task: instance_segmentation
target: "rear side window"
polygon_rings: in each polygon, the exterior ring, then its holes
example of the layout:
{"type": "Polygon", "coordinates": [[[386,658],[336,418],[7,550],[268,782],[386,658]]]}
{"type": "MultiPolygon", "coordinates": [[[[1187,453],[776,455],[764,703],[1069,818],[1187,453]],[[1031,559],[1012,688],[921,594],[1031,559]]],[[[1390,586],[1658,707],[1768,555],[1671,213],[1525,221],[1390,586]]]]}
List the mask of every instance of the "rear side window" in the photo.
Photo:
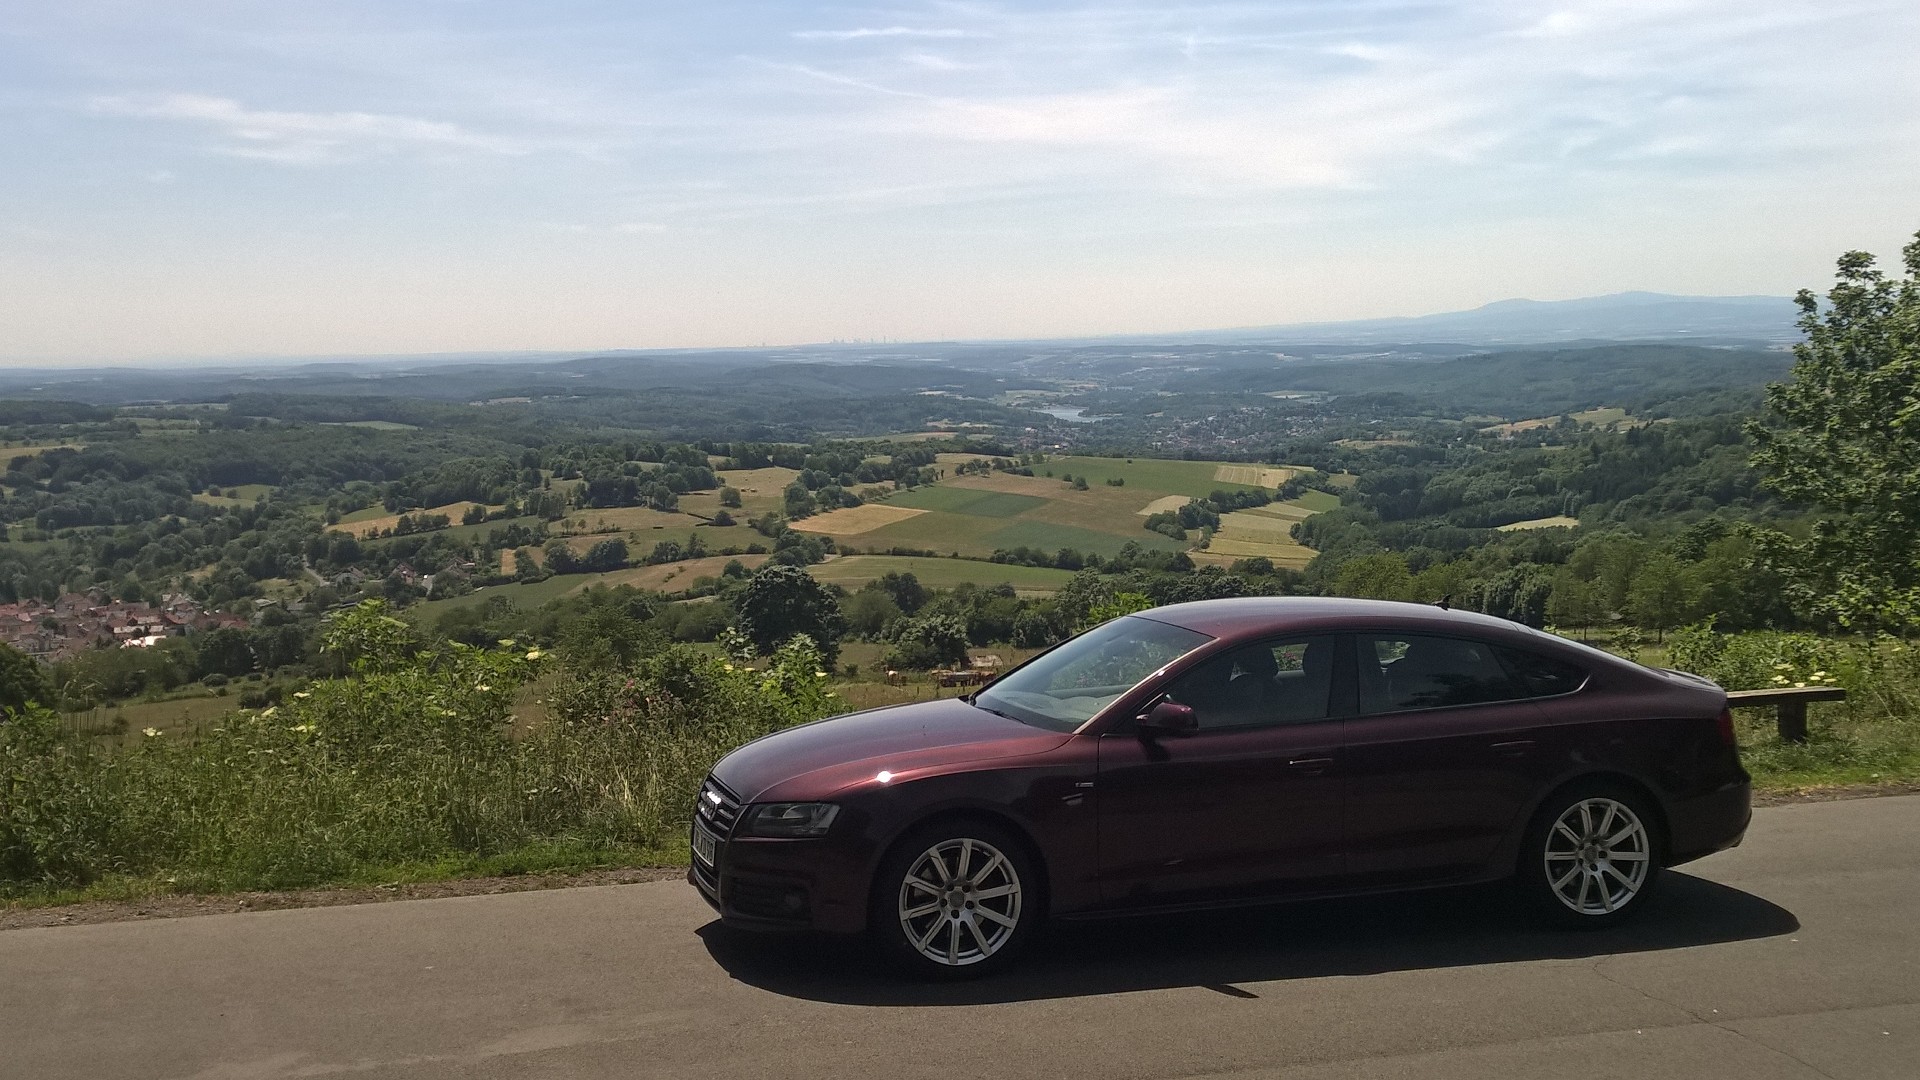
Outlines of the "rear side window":
{"type": "Polygon", "coordinates": [[[1563,660],[1521,650],[1496,646],[1496,652],[1529,697],[1547,697],[1571,693],[1579,689],[1586,681],[1588,674],[1583,668],[1563,660]]]}
{"type": "Polygon", "coordinates": [[[1489,644],[1461,639],[1420,635],[1363,635],[1359,638],[1361,711],[1368,714],[1490,703],[1534,696],[1514,681],[1489,644]]]}

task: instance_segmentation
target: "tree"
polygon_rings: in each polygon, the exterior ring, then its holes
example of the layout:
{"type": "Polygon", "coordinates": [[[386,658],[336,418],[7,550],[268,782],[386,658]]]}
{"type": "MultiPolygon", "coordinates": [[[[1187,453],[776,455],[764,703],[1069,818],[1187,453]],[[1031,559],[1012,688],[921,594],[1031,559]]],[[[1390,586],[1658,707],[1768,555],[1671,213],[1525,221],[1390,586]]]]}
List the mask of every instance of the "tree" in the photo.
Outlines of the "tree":
{"type": "Polygon", "coordinates": [[[896,623],[893,635],[893,647],[886,656],[886,663],[891,667],[925,671],[937,667],[964,667],[968,662],[968,638],[964,622],[953,614],[930,613],[896,623]]]}
{"type": "Polygon", "coordinates": [[[1608,611],[1600,586],[1596,582],[1582,580],[1574,571],[1563,567],[1554,575],[1546,606],[1546,616],[1557,626],[1579,628],[1584,640],[1587,629],[1606,618],[1608,611]]]}
{"type": "Polygon", "coordinates": [[[34,659],[6,644],[0,644],[0,720],[9,712],[22,711],[30,704],[51,706],[55,701],[52,685],[41,665],[34,659]]]}
{"type": "Polygon", "coordinates": [[[565,539],[555,537],[548,541],[543,550],[543,559],[544,567],[550,574],[568,574],[580,572],[582,568],[579,560],[565,539]]]}
{"type": "Polygon", "coordinates": [[[888,625],[901,617],[901,609],[891,596],[885,592],[868,586],[851,595],[843,606],[851,633],[869,640],[877,640],[888,625]]]}
{"type": "Polygon", "coordinates": [[[1659,638],[1663,640],[1665,631],[1680,624],[1691,607],[1691,585],[1684,567],[1670,555],[1661,552],[1646,559],[1634,579],[1628,595],[1628,610],[1639,625],[1656,631],[1659,638]]]}
{"type": "Polygon", "coordinates": [[[1903,251],[1906,276],[1892,281],[1876,268],[1874,256],[1858,250],[1841,255],[1824,314],[1814,293],[1803,289],[1796,298],[1805,341],[1797,345],[1791,380],[1767,388],[1771,423],[1754,421],[1747,430],[1756,444],[1750,461],[1764,473],[1765,483],[1787,499],[1819,508],[1825,514],[1804,542],[1776,533],[1764,537],[1761,546],[1788,569],[1796,606],[1847,625],[1867,628],[1910,625],[1920,614],[1920,552],[1911,539],[1920,531],[1920,234],[1903,251]]]}
{"type": "Polygon", "coordinates": [[[1346,562],[1341,568],[1334,587],[1336,593],[1343,596],[1393,600],[1406,600],[1411,598],[1413,581],[1405,560],[1400,555],[1388,552],[1359,556],[1346,562]]]}
{"type": "Polygon", "coordinates": [[[736,602],[740,630],[763,656],[796,634],[807,634],[819,646],[828,665],[837,659],[839,642],[846,624],[834,594],[799,567],[769,562],[750,577],[736,602]]]}

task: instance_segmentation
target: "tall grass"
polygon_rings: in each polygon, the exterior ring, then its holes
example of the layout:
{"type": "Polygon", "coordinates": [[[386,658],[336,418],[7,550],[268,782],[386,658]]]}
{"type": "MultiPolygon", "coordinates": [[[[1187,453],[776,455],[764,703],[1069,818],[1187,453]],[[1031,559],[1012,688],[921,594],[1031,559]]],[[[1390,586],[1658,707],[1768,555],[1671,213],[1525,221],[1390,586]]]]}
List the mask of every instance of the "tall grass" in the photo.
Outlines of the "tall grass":
{"type": "Polygon", "coordinates": [[[1809,737],[1806,743],[1784,742],[1778,737],[1773,708],[1735,710],[1744,761],[1762,787],[1785,788],[1871,783],[1920,777],[1920,651],[1887,635],[1872,639],[1834,639],[1805,634],[1773,632],[1719,634],[1702,625],[1674,633],[1668,661],[1673,667],[1706,675],[1730,690],[1770,689],[1803,686],[1838,686],[1848,690],[1846,702],[1812,704],[1809,713],[1809,737]]]}
{"type": "Polygon", "coordinates": [[[698,784],[719,755],[756,736],[836,711],[814,649],[799,640],[758,671],[683,649],[670,649],[627,670],[561,670],[546,679],[548,721],[517,737],[508,728],[513,697],[548,660],[536,652],[455,648],[414,657],[363,655],[351,677],[320,682],[281,706],[240,715],[194,739],[156,733],[125,750],[77,734],[49,713],[33,711],[0,724],[0,896],[78,889],[106,880],[132,877],[184,889],[274,888],[366,879],[398,866],[494,867],[516,861],[625,859],[678,846],[698,784]]]}

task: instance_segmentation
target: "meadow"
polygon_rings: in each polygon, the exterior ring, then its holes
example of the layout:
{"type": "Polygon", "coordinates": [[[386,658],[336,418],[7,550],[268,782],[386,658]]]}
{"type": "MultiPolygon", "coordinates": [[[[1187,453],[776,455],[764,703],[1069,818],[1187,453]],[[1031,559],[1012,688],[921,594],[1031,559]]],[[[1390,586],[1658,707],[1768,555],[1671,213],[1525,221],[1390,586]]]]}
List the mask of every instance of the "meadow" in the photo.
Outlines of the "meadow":
{"type": "MultiPolygon", "coordinates": [[[[1294,474],[1291,468],[1210,461],[1066,457],[1039,464],[1031,477],[1002,472],[957,476],[887,496],[882,503],[821,515],[796,523],[795,528],[832,536],[843,550],[919,549],[979,560],[998,550],[1026,547],[1052,552],[1064,548],[1111,558],[1129,543],[1153,550],[1185,550],[1192,545],[1143,528],[1145,516],[1217,491],[1276,486],[1294,474]],[[1067,476],[1086,478],[1084,491],[1068,481],[1067,476]]],[[[1288,522],[1276,534],[1264,518],[1239,523],[1225,543],[1242,557],[1261,555],[1287,565],[1302,565],[1313,554],[1284,535],[1291,522],[1339,504],[1334,496],[1312,492],[1273,511],[1288,522]]],[[[976,456],[957,453],[941,464],[958,464],[976,456]]]]}

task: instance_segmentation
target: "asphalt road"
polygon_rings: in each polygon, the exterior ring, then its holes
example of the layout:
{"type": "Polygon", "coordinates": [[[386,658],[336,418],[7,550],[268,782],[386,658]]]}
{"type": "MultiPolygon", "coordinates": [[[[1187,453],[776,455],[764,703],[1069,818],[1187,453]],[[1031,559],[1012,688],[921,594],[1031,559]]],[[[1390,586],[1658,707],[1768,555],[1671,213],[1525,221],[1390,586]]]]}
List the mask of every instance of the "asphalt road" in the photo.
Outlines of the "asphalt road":
{"type": "Polygon", "coordinates": [[[688,886],[675,882],[0,932],[0,1078],[566,1077],[805,1078],[1336,1078],[1687,1078],[1920,1077],[1920,796],[1761,809],[1745,846],[1688,867],[1633,927],[1573,935],[1535,929],[1497,892],[1481,890],[1070,928],[1047,939],[1021,970],[993,981],[942,987],[899,985],[843,944],[744,937],[719,929],[688,886]]]}

